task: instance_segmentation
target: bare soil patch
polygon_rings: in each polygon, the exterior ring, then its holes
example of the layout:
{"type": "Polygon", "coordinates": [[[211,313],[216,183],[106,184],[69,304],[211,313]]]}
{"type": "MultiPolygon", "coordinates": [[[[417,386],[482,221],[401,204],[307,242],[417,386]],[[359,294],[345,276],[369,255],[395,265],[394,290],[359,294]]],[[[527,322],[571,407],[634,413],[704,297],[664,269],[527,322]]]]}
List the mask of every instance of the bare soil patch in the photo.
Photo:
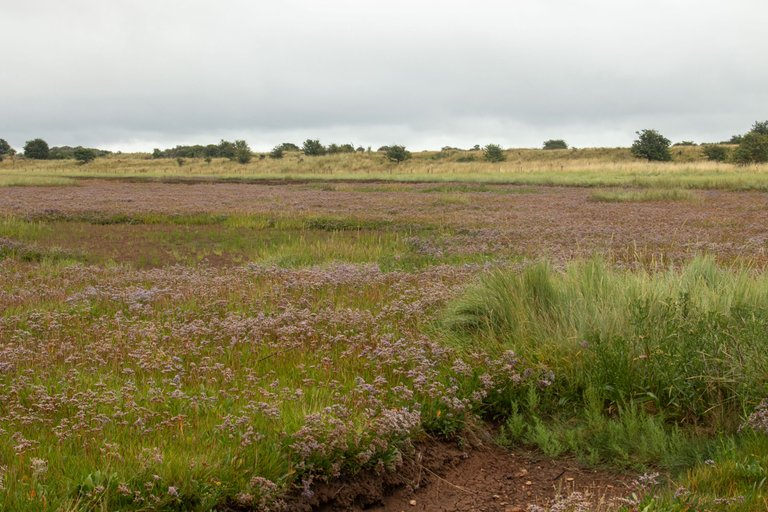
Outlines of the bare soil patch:
{"type": "Polygon", "coordinates": [[[414,452],[404,458],[404,463],[396,472],[370,473],[357,477],[318,486],[311,500],[299,496],[291,505],[291,510],[340,511],[357,512],[367,510],[378,512],[438,511],[445,512],[525,512],[530,505],[548,507],[560,497],[581,493],[592,510],[609,510],[615,499],[631,494],[634,475],[591,469],[569,459],[552,459],[538,453],[521,449],[510,451],[490,443],[474,448],[461,448],[455,443],[431,440],[417,445],[414,452]]]}

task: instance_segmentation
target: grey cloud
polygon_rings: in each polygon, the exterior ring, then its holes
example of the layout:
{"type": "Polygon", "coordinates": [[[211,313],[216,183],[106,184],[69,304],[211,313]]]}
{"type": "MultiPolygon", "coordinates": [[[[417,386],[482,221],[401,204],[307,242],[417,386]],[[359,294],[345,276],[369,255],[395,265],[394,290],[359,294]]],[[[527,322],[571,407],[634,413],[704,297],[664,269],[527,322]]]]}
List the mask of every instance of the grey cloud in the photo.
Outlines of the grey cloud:
{"type": "Polygon", "coordinates": [[[509,146],[539,145],[543,137],[564,136],[580,145],[628,145],[639,128],[655,127],[672,139],[716,140],[747,129],[754,120],[767,117],[758,107],[768,104],[768,67],[758,64],[768,48],[761,24],[768,14],[768,6],[761,1],[701,2],[626,1],[418,2],[287,1],[274,6],[260,2],[232,1],[99,2],[94,0],[57,1],[14,2],[5,12],[0,46],[12,49],[0,73],[0,136],[19,146],[28,138],[44,136],[53,144],[82,144],[120,148],[215,140],[226,134],[253,137],[252,144],[267,146],[298,135],[381,144],[399,141],[415,147],[447,141],[460,147],[493,140],[509,146]]]}

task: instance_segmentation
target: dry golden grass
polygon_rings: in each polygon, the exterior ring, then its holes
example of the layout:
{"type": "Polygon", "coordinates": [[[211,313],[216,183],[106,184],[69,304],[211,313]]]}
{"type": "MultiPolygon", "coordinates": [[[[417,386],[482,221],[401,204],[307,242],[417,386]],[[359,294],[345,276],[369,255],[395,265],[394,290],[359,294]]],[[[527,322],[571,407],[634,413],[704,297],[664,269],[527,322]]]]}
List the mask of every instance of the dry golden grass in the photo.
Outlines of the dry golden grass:
{"type": "Polygon", "coordinates": [[[320,157],[306,157],[299,153],[288,153],[284,159],[257,158],[245,165],[219,158],[207,164],[203,159],[184,159],[182,166],[173,159],[153,159],[147,154],[118,154],[99,159],[87,165],[79,165],[73,161],[37,161],[16,159],[15,165],[8,161],[0,163],[0,179],[11,180],[22,177],[26,179],[79,178],[107,178],[153,180],[221,180],[244,181],[271,180],[356,180],[409,181],[448,181],[576,186],[629,186],[655,188],[690,188],[744,190],[768,190],[768,165],[739,167],[730,164],[706,161],[701,155],[699,147],[679,147],[672,150],[674,158],[673,162],[649,162],[633,159],[628,149],[588,149],[547,151],[530,149],[507,150],[507,161],[496,163],[484,162],[481,152],[452,151],[415,153],[412,159],[400,164],[391,163],[380,153],[337,154],[320,157]],[[458,161],[469,158],[475,159],[468,162],[458,161]]]}

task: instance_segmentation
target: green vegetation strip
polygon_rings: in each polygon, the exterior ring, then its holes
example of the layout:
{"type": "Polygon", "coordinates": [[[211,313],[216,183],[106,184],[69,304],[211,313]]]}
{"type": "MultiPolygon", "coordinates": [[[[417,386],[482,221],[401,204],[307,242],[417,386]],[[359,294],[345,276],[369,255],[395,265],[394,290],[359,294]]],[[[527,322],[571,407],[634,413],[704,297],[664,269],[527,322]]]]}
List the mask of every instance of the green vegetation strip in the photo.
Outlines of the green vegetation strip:
{"type": "Polygon", "coordinates": [[[765,479],[768,413],[760,413],[759,404],[768,397],[768,275],[743,269],[725,269],[702,257],[680,269],[658,272],[615,270],[599,260],[571,264],[561,273],[542,263],[517,272],[499,271],[487,275],[451,305],[444,321],[453,344],[467,351],[501,352],[513,349],[526,363],[552,372],[552,385],[512,389],[510,394],[492,399],[486,413],[503,421],[502,442],[534,445],[553,457],[571,452],[587,462],[641,468],[658,467],[672,472],[679,492],[645,497],[642,510],[692,510],[726,504],[746,510],[763,510],[768,488],[765,479]]]}

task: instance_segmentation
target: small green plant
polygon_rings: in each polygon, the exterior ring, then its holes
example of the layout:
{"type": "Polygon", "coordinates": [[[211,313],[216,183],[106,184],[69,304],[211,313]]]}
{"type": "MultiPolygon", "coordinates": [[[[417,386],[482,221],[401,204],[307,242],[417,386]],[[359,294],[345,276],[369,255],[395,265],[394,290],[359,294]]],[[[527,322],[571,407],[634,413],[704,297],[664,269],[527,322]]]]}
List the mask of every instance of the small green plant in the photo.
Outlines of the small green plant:
{"type": "Polygon", "coordinates": [[[485,160],[489,162],[498,162],[505,161],[506,157],[503,150],[499,145],[493,144],[487,144],[483,149],[483,155],[485,160]]]}
{"type": "Polygon", "coordinates": [[[177,157],[176,160],[178,167],[182,167],[185,163],[185,159],[181,157],[177,157]]]}

